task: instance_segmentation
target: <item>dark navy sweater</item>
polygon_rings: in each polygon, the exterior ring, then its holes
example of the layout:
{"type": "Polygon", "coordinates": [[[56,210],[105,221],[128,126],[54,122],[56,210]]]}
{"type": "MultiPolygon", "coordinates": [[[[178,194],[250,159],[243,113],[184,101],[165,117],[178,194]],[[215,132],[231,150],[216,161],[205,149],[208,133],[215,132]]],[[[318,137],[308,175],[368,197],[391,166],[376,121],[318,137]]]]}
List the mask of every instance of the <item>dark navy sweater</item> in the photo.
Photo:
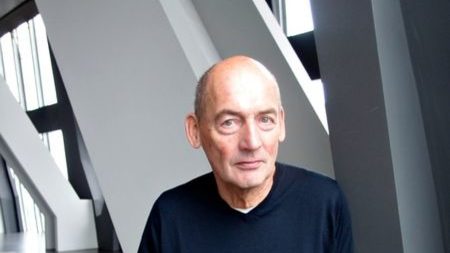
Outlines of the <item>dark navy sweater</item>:
{"type": "Polygon", "coordinates": [[[139,248],[138,253],[179,253],[183,252],[202,253],[215,253],[228,252],[232,253],[267,252],[278,253],[301,252],[353,252],[353,246],[350,217],[344,197],[336,182],[331,179],[309,171],[277,163],[274,183],[268,196],[256,207],[247,214],[242,213],[231,208],[221,198],[218,193],[213,174],[209,173],[180,186],[165,192],[158,198],[153,207],[145,228],[139,248]]]}

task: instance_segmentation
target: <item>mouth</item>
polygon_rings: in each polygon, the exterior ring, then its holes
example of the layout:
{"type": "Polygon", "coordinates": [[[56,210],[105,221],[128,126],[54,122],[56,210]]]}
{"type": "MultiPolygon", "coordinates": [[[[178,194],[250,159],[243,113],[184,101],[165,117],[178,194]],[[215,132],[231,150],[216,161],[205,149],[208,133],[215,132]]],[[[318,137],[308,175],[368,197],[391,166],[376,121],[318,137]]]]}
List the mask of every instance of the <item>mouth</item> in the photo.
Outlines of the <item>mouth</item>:
{"type": "Polygon", "coordinates": [[[240,161],[235,163],[235,166],[238,168],[242,170],[255,170],[257,169],[264,163],[263,160],[247,160],[243,161],[240,161]]]}

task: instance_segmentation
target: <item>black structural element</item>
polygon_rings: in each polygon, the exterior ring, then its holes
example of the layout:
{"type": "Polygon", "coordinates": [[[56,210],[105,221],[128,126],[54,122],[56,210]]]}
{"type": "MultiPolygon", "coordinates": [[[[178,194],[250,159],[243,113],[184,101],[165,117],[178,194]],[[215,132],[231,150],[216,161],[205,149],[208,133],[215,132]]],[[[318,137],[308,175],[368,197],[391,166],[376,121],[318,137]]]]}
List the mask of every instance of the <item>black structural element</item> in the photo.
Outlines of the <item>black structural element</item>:
{"type": "Polygon", "coordinates": [[[307,71],[309,75],[312,80],[320,79],[320,72],[317,53],[316,45],[313,31],[312,31],[292,36],[289,36],[288,39],[293,48],[307,71]]]}
{"type": "Polygon", "coordinates": [[[266,2],[271,10],[273,10],[272,1],[273,0],[266,0],[266,2]]]}

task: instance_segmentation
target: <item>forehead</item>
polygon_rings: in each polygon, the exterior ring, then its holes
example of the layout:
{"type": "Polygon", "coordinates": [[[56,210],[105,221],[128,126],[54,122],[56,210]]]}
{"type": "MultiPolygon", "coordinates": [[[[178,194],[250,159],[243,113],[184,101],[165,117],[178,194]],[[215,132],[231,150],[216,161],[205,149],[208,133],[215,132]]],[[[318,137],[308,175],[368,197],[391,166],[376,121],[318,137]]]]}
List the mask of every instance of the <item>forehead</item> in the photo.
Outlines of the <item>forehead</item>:
{"type": "Polygon", "coordinates": [[[208,90],[208,102],[207,111],[233,110],[240,112],[271,109],[280,106],[280,100],[278,88],[275,80],[268,71],[261,70],[259,66],[248,63],[236,66],[226,67],[214,71],[209,79],[208,90]]]}

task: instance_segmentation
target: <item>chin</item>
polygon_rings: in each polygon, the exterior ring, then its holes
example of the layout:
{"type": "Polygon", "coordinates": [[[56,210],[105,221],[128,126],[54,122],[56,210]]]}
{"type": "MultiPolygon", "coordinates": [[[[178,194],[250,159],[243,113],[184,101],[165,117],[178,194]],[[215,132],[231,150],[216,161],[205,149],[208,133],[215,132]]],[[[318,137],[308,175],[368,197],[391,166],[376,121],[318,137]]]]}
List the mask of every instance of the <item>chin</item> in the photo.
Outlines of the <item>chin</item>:
{"type": "Polygon", "coordinates": [[[260,186],[264,185],[268,178],[266,177],[259,177],[257,178],[253,178],[241,180],[238,181],[240,182],[236,182],[236,184],[239,188],[244,189],[249,189],[256,188],[260,186]]]}

